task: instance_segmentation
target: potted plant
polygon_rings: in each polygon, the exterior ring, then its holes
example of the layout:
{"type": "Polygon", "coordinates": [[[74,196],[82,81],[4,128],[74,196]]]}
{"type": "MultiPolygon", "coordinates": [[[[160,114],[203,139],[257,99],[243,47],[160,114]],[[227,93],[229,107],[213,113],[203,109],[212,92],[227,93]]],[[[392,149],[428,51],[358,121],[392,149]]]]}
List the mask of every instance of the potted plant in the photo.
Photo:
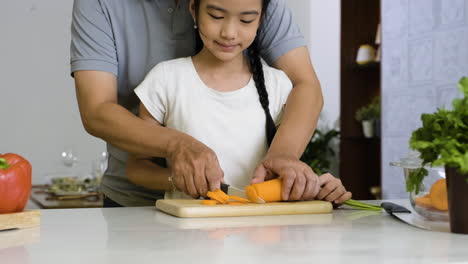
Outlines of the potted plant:
{"type": "Polygon", "coordinates": [[[310,166],[318,176],[326,172],[330,169],[330,162],[329,158],[335,155],[335,151],[333,149],[330,144],[331,140],[339,136],[339,132],[333,129],[326,132],[316,129],[312,137],[312,139],[307,146],[301,158],[301,160],[310,166]]]}
{"type": "MultiPolygon", "coordinates": [[[[468,234],[468,123],[468,78],[463,77],[458,84],[460,90],[464,95],[463,99],[458,98],[453,100],[453,109],[449,110],[442,108],[431,114],[422,114],[422,127],[413,132],[410,141],[410,147],[415,150],[419,151],[424,166],[445,166],[446,178],[446,184],[448,196],[448,205],[451,231],[455,233],[461,233],[468,234]]],[[[423,179],[427,174],[427,170],[423,167],[410,174],[407,180],[408,189],[416,189],[421,183],[423,179]]]]}
{"type": "Polygon", "coordinates": [[[375,97],[372,102],[367,105],[363,106],[356,111],[355,115],[355,119],[360,122],[362,122],[363,131],[365,138],[372,138],[375,134],[376,131],[380,132],[380,122],[377,121],[380,120],[380,114],[381,110],[380,103],[380,97],[375,97]],[[378,125],[377,129],[373,128],[376,124],[378,125]]]}

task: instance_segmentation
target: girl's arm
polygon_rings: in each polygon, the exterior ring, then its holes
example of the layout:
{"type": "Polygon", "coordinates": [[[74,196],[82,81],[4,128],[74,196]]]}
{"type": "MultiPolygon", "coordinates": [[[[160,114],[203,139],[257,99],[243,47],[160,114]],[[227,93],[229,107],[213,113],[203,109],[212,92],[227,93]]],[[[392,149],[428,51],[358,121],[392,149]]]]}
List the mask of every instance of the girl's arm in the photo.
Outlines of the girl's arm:
{"type": "MultiPolygon", "coordinates": [[[[130,181],[135,184],[151,189],[160,190],[172,190],[173,184],[168,180],[171,176],[171,168],[164,168],[158,165],[151,161],[151,157],[143,155],[133,154],[129,154],[127,165],[127,175],[130,181]]],[[[160,122],[159,122],[151,116],[143,105],[144,104],[140,104],[139,116],[143,121],[152,125],[162,126],[160,122]]]]}
{"type": "Polygon", "coordinates": [[[135,184],[151,189],[160,190],[172,190],[172,183],[168,180],[171,174],[170,168],[164,168],[150,161],[148,157],[141,156],[131,154],[129,157],[127,165],[127,175],[130,181],[135,184]]]}

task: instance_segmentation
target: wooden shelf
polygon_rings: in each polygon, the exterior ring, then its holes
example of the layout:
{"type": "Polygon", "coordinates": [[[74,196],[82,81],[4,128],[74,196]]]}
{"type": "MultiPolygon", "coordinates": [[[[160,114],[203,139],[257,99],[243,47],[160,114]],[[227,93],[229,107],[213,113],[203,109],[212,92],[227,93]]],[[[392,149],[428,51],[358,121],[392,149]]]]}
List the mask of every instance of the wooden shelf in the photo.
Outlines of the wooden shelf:
{"type": "Polygon", "coordinates": [[[380,62],[370,62],[372,63],[362,64],[355,64],[351,66],[352,70],[357,71],[379,71],[380,69],[380,62]]]}
{"type": "Polygon", "coordinates": [[[374,137],[370,138],[355,136],[349,136],[347,137],[341,137],[341,140],[359,141],[362,142],[380,142],[380,138],[378,137],[374,137]]]}
{"type": "Polygon", "coordinates": [[[354,115],[359,108],[370,103],[373,98],[380,95],[380,85],[381,67],[379,62],[362,65],[357,64],[355,60],[358,48],[363,44],[374,44],[377,28],[380,21],[380,1],[372,0],[341,0],[341,76],[340,129],[341,134],[340,147],[340,178],[347,189],[352,192],[354,199],[373,199],[377,198],[371,193],[371,188],[375,186],[380,187],[381,183],[381,141],[379,137],[367,138],[363,137],[361,122],[355,122],[354,115]]]}

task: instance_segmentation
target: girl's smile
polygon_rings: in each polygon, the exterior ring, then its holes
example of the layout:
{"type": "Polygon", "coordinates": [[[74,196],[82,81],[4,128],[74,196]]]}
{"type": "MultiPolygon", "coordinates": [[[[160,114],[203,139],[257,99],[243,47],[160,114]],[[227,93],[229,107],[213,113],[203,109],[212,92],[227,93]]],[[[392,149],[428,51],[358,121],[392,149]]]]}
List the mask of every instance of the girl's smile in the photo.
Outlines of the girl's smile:
{"type": "Polygon", "coordinates": [[[236,48],[240,46],[241,45],[235,44],[226,44],[216,41],[214,41],[219,47],[223,52],[226,52],[230,53],[236,50],[236,48]]]}

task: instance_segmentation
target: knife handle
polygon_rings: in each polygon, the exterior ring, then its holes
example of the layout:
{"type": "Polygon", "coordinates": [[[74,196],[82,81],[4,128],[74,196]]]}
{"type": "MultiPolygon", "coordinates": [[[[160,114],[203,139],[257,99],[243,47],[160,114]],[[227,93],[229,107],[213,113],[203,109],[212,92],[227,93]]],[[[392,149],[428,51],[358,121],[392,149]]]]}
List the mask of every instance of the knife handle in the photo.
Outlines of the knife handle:
{"type": "Polygon", "coordinates": [[[224,183],[221,183],[220,189],[225,193],[228,194],[228,191],[229,185],[224,183]]]}
{"type": "Polygon", "coordinates": [[[381,205],[385,210],[388,214],[399,213],[411,213],[411,211],[406,208],[405,207],[394,203],[388,202],[385,202],[381,203],[381,205]]]}

